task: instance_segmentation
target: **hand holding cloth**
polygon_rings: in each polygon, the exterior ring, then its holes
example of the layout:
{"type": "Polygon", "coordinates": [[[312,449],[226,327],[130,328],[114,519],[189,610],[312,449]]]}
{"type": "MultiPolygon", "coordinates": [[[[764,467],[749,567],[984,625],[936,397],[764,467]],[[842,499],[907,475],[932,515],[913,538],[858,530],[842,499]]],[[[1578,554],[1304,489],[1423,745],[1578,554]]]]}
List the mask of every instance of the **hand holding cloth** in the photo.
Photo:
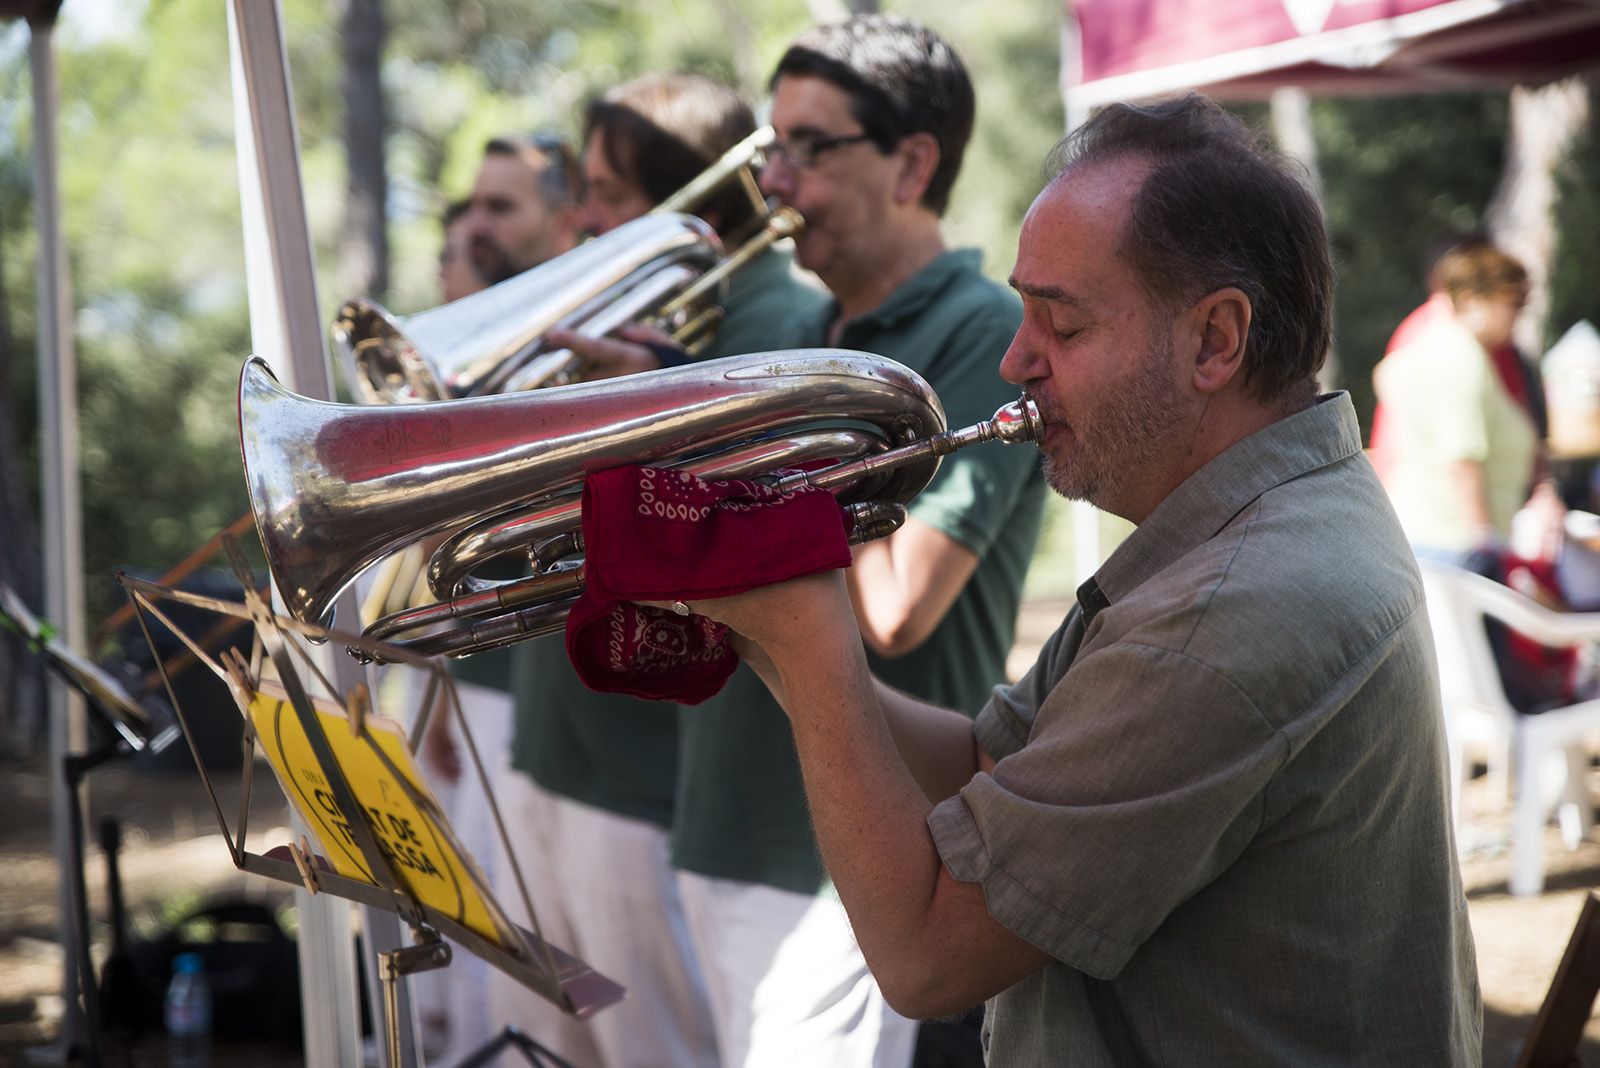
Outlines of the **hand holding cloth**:
{"type": "Polygon", "coordinates": [[[566,628],[567,652],[581,680],[592,689],[696,705],[719,691],[738,664],[726,626],[704,617],[679,615],[633,601],[723,597],[824,570],[850,566],[848,535],[854,519],[828,491],[807,489],[782,493],[763,483],[743,479],[711,481],[677,470],[630,465],[592,474],[585,481],[582,502],[586,589],[569,613],[566,628]]]}

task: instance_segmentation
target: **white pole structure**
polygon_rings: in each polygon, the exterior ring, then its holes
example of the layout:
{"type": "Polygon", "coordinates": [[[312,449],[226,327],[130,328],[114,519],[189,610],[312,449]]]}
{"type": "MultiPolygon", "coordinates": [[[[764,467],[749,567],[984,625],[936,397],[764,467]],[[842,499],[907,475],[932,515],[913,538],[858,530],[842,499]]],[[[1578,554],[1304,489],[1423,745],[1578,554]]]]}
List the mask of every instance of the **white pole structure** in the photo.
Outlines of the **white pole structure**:
{"type": "MultiPolygon", "coordinates": [[[[79,484],[76,359],[72,336],[71,291],[61,223],[56,114],[59,98],[51,19],[30,19],[30,58],[34,112],[34,178],[36,222],[39,240],[37,273],[39,389],[41,447],[45,616],[61,625],[63,640],[74,649],[86,648],[80,489],[79,484]]],[[[65,1056],[91,1042],[78,998],[78,972],[84,946],[79,946],[77,880],[69,868],[77,854],[73,846],[72,801],[63,771],[66,756],[84,751],[87,740],[85,702],[62,678],[48,676],[48,711],[53,841],[60,874],[57,897],[62,948],[64,952],[63,993],[66,1008],[59,1039],[65,1056]]]]}
{"type": "MultiPolygon", "coordinates": [[[[1311,115],[1311,97],[1304,88],[1284,86],[1273,90],[1270,97],[1270,112],[1273,131],[1282,152],[1303,167],[1311,189],[1319,205],[1325,207],[1324,190],[1311,115]]],[[[1342,374],[1336,348],[1331,343],[1318,376],[1319,388],[1323,393],[1340,388],[1342,374]]]]}
{"type": "MultiPolygon", "coordinates": [[[[304,201],[289,73],[279,0],[228,0],[228,19],[242,213],[253,350],[268,359],[283,385],[301,394],[324,400],[334,397],[321,316],[316,298],[315,271],[304,201]]],[[[301,924],[298,942],[306,1064],[312,1068],[358,1068],[363,1063],[352,940],[351,905],[342,900],[301,890],[295,895],[301,924]]],[[[377,955],[403,945],[396,915],[367,907],[362,913],[369,1006],[376,1031],[383,1026],[384,1010],[377,955]]],[[[386,1043],[377,1043],[378,1063],[389,1068],[415,1068],[420,1062],[416,1018],[405,982],[398,980],[401,1066],[389,1065],[386,1043]]],[[[325,657],[323,665],[343,691],[361,680],[359,667],[349,657],[325,657]]],[[[346,592],[338,604],[343,619],[359,618],[354,595],[346,592]]]]}

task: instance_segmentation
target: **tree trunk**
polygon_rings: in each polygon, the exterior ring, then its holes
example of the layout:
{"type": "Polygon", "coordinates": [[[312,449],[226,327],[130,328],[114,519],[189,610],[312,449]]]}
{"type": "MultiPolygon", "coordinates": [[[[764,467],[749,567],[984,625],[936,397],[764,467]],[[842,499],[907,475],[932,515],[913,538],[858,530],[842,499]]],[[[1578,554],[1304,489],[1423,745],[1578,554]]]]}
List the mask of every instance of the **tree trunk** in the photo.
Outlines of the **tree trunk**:
{"type": "MultiPolygon", "coordinates": [[[[36,612],[43,601],[41,578],[43,571],[34,512],[28,500],[21,468],[21,450],[16,434],[17,421],[10,355],[14,352],[4,294],[4,259],[0,254],[0,582],[10,587],[36,612]]],[[[0,628],[0,758],[32,753],[42,736],[44,697],[41,661],[31,654],[16,635],[0,628]]]]}
{"type": "Polygon", "coordinates": [[[1588,87],[1582,78],[1575,77],[1537,88],[1518,86],[1511,91],[1508,141],[1502,179],[1487,212],[1487,227],[1493,242],[1522,261],[1529,271],[1530,289],[1528,304],[1516,327],[1516,343],[1525,353],[1536,356],[1540,352],[1549,308],[1549,283],[1556,243],[1553,209],[1556,197],[1555,169],[1585,129],[1590,117],[1588,87]]]}
{"type": "Polygon", "coordinates": [[[389,250],[387,232],[387,183],[384,151],[387,128],[386,106],[380,76],[386,29],[382,0],[342,0],[341,39],[344,62],[343,85],[347,171],[347,195],[345,224],[341,234],[338,276],[339,284],[346,293],[384,299],[389,282],[389,250]]]}

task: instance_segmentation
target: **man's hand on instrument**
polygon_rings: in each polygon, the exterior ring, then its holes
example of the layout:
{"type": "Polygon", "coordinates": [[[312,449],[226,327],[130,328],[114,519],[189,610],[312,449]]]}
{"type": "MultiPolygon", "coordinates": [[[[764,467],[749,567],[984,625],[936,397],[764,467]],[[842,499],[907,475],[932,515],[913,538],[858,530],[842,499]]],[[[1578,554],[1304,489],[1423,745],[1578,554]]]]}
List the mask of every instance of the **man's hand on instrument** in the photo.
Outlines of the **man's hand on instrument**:
{"type": "Polygon", "coordinates": [[[663,366],[662,356],[653,345],[676,348],[670,336],[659,329],[639,324],[632,324],[619,329],[614,336],[595,338],[585,336],[571,330],[556,328],[547,333],[546,340],[550,345],[569,348],[583,359],[585,365],[584,380],[595,380],[623,376],[657,369],[663,366]]]}

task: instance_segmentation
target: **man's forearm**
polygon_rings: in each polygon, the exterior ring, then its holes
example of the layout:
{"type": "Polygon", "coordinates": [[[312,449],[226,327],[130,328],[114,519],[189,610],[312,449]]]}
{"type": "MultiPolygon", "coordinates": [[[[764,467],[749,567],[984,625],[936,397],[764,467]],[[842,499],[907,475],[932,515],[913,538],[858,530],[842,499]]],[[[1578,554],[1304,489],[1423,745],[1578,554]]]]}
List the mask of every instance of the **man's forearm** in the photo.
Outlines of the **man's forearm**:
{"type": "Polygon", "coordinates": [[[814,828],[825,864],[845,905],[867,961],[892,1001],[901,987],[916,985],[925,926],[942,868],[925,821],[932,806],[926,785],[908,769],[899,745],[917,749],[912,711],[888,693],[901,729],[891,732],[888,713],[879,704],[880,690],[860,655],[825,672],[787,673],[779,661],[814,828]]]}
{"type": "Polygon", "coordinates": [[[944,868],[926,821],[935,801],[951,795],[973,776],[978,760],[969,720],[959,714],[931,707],[874,681],[858,648],[850,646],[818,656],[815,648],[788,662],[781,653],[774,660],[783,682],[812,818],[823,859],[844,903],[867,961],[890,1003],[905,1015],[924,1017],[961,1012],[1041,966],[1044,956],[1000,925],[988,912],[980,885],[955,881],[944,868]]]}
{"type": "MultiPolygon", "coordinates": [[[[927,703],[887,685],[868,673],[865,682],[880,708],[899,755],[930,802],[936,803],[956,793],[980,768],[980,754],[973,735],[971,722],[963,714],[927,703]]],[[[740,653],[784,709],[789,712],[789,689],[773,659],[758,647],[741,646],[740,653]]],[[[833,663],[813,664],[809,661],[789,669],[804,682],[818,670],[835,671],[833,663]]]]}

